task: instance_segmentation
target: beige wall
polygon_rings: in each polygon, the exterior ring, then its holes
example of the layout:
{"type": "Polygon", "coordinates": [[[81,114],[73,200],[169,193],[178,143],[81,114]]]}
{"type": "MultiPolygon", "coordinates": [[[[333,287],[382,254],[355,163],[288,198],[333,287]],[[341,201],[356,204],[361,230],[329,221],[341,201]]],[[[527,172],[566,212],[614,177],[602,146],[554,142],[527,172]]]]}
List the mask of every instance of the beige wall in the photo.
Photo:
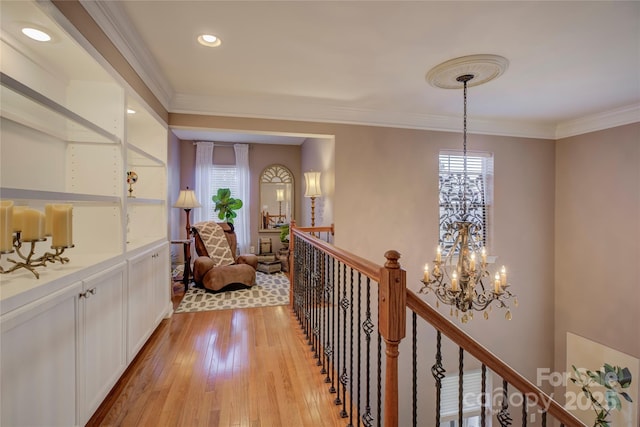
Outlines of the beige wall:
{"type": "MultiPolygon", "coordinates": [[[[566,368],[566,333],[570,332],[640,359],[640,123],[611,129],[559,140],[556,145],[556,161],[555,326],[556,369],[563,372],[566,368]]],[[[640,390],[640,381],[634,381],[640,390]]]]}
{"type": "MultiPolygon", "coordinates": [[[[380,264],[384,262],[384,251],[398,249],[402,255],[401,262],[407,272],[409,288],[419,289],[424,262],[433,258],[438,236],[438,171],[437,154],[441,148],[461,149],[462,142],[460,134],[365,126],[170,114],[170,125],[278,132],[297,132],[335,136],[335,184],[333,201],[333,221],[336,227],[336,245],[380,264]]],[[[531,379],[535,381],[536,368],[553,366],[554,184],[554,141],[469,135],[470,149],[494,152],[495,158],[495,209],[491,253],[501,256],[498,262],[508,265],[513,289],[521,302],[520,307],[513,310],[514,318],[509,323],[497,311],[489,321],[478,319],[462,327],[502,358],[531,379]]]]}
{"type": "MultiPolygon", "coordinates": [[[[247,207],[250,213],[251,229],[251,246],[258,247],[258,236],[271,237],[275,251],[280,247],[279,233],[258,233],[260,221],[259,180],[261,172],[268,166],[274,164],[280,164],[287,167],[293,173],[296,198],[294,209],[294,218],[299,218],[301,206],[300,188],[305,185],[301,169],[301,147],[296,145],[258,144],[250,144],[249,153],[251,192],[250,201],[247,207]]],[[[195,181],[195,147],[192,141],[180,141],[180,180],[182,188],[189,187],[194,189],[195,181]]],[[[219,143],[214,145],[213,162],[220,165],[235,165],[235,156],[233,145],[219,143]]],[[[182,217],[180,227],[184,228],[185,224],[182,217]]]]}
{"type": "MultiPolygon", "coordinates": [[[[309,171],[317,171],[321,172],[321,184],[322,196],[315,199],[315,226],[330,226],[333,222],[333,204],[335,188],[335,142],[333,138],[307,138],[302,145],[301,160],[303,174],[309,171]]],[[[302,202],[302,210],[301,215],[298,215],[299,221],[297,226],[311,226],[311,202],[310,198],[304,198],[305,186],[305,180],[302,176],[299,194],[302,202]]]]}

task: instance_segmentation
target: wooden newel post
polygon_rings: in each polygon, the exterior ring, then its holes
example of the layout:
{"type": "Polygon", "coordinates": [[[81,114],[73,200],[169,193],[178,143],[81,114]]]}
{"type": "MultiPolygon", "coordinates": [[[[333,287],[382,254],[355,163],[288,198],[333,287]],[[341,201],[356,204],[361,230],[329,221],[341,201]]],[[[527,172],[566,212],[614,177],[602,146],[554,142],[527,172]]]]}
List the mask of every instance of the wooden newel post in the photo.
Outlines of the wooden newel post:
{"type": "Polygon", "coordinates": [[[393,249],[385,253],[386,262],[381,271],[381,277],[379,297],[379,330],[386,344],[386,370],[384,396],[384,427],[398,427],[398,347],[406,332],[406,272],[400,268],[399,260],[400,254],[393,249]]]}
{"type": "Polygon", "coordinates": [[[293,231],[296,226],[295,220],[292,219],[290,222],[289,235],[289,271],[290,293],[289,297],[290,303],[290,307],[294,308],[294,292],[293,292],[295,284],[294,281],[295,276],[294,251],[294,235],[293,231]]]}

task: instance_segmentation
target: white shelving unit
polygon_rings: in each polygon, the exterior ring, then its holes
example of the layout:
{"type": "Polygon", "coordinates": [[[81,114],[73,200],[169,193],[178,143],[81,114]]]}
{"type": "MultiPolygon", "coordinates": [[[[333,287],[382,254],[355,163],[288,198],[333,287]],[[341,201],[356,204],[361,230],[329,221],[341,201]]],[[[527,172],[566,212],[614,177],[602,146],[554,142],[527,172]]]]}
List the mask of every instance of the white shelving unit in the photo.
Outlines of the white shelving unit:
{"type": "MultiPolygon", "coordinates": [[[[115,72],[82,47],[89,45],[74,31],[66,33],[71,26],[49,2],[40,1],[0,2],[1,35],[0,45],[0,199],[43,211],[47,203],[71,203],[73,207],[73,247],[63,252],[71,261],[38,268],[39,279],[26,269],[0,275],[1,382],[0,425],[84,425],[157,325],[171,311],[167,219],[167,127],[115,72]],[[41,43],[24,38],[18,25],[27,23],[51,31],[53,43],[41,43]],[[138,280],[144,280],[148,301],[132,300],[138,280]],[[129,198],[126,172],[135,171],[139,177],[129,198]],[[148,320],[143,325],[135,324],[129,312],[135,303],[136,314],[148,320]],[[144,341],[130,339],[133,333],[144,341]],[[126,114],[130,107],[136,114],[126,114]]],[[[0,255],[0,265],[7,271],[16,253],[0,255]]],[[[36,243],[36,256],[50,250],[50,240],[36,243]]]]}

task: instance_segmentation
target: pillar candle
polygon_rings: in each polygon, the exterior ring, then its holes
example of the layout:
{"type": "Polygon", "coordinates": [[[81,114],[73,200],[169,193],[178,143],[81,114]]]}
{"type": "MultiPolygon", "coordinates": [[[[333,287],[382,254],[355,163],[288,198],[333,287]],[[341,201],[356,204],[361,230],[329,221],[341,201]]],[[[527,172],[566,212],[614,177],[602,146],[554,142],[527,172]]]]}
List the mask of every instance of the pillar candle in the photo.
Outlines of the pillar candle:
{"type": "Polygon", "coordinates": [[[25,242],[32,241],[36,241],[44,238],[45,216],[42,212],[34,209],[26,208],[21,215],[22,227],[21,234],[21,240],[25,242]]]}
{"type": "Polygon", "coordinates": [[[73,245],[72,238],[72,204],[56,204],[52,206],[52,247],[70,247],[73,245]]]}
{"type": "Polygon", "coordinates": [[[428,264],[425,264],[424,269],[423,281],[425,282],[429,282],[429,269],[428,264]]]}
{"type": "Polygon", "coordinates": [[[13,211],[13,230],[14,232],[18,232],[22,230],[22,221],[23,215],[22,217],[24,210],[28,208],[25,206],[14,206],[13,211]]]}
{"type": "Polygon", "coordinates": [[[501,284],[500,277],[499,273],[496,273],[494,277],[494,292],[496,293],[500,293],[501,291],[501,284]]]}
{"type": "Polygon", "coordinates": [[[452,291],[458,291],[458,282],[457,273],[453,271],[452,276],[451,287],[452,291]]]}
{"type": "Polygon", "coordinates": [[[500,278],[501,286],[504,287],[506,286],[507,280],[506,269],[503,265],[500,271],[500,278]]]}
{"type": "Polygon", "coordinates": [[[46,204],[45,207],[45,236],[52,236],[53,222],[52,209],[53,205],[51,204],[46,204]]]}
{"type": "Polygon", "coordinates": [[[8,252],[12,250],[13,246],[13,201],[6,200],[4,201],[0,201],[0,252],[8,252]]]}

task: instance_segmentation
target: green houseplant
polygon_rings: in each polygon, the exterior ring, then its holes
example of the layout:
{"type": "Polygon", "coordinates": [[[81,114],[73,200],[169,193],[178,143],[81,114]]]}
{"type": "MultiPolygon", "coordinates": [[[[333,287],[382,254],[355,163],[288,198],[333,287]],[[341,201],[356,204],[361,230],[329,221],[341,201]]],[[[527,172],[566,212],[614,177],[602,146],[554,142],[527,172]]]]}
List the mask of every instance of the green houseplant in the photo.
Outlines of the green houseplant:
{"type": "Polygon", "coordinates": [[[243,207],[243,202],[239,199],[231,198],[231,191],[227,188],[219,188],[216,195],[212,196],[212,201],[215,203],[214,212],[218,212],[218,218],[232,224],[234,223],[234,219],[237,215],[236,211],[243,207]]]}
{"type": "Polygon", "coordinates": [[[289,224],[285,224],[280,227],[280,240],[284,247],[287,248],[289,243],[289,235],[290,233],[289,224]]]}

